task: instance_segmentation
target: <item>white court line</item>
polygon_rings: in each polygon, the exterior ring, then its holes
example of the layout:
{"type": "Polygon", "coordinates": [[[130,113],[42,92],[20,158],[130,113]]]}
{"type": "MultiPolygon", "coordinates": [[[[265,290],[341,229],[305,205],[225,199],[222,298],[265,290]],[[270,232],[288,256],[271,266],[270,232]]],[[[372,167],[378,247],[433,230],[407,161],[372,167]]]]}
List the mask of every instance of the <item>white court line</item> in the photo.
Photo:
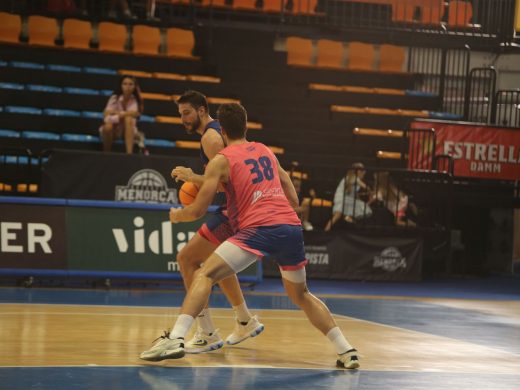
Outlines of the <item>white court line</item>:
{"type": "MultiPolygon", "coordinates": [[[[87,312],[50,312],[28,311],[24,311],[22,312],[2,312],[1,315],[64,315],[68,316],[72,315],[81,316],[87,315],[88,316],[111,316],[134,317],[178,317],[178,315],[172,315],[164,313],[155,314],[135,313],[109,313],[87,312]]],[[[270,320],[275,320],[308,321],[307,317],[274,317],[270,316],[266,318],[270,320]]],[[[217,318],[224,319],[235,318],[235,315],[213,315],[212,313],[211,318],[217,318]]],[[[353,322],[356,319],[349,319],[341,318],[341,321],[353,322]]],[[[262,309],[265,310],[272,310],[270,309],[262,309]]]]}

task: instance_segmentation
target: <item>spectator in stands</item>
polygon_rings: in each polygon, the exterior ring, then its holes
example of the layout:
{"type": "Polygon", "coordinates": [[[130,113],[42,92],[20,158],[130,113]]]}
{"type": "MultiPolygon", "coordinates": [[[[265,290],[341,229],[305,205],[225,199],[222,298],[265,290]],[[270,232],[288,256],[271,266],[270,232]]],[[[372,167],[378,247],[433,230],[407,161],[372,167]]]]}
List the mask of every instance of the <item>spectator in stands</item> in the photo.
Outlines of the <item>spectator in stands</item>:
{"type": "Polygon", "coordinates": [[[300,199],[300,204],[295,210],[299,217],[302,222],[302,226],[304,230],[308,231],[312,231],[314,228],[309,219],[311,203],[311,199],[316,196],[314,191],[312,188],[310,191],[311,198],[308,197],[302,197],[302,176],[294,174],[297,172],[290,171],[290,175],[291,179],[294,186],[299,199],[300,199]]]}
{"type": "Polygon", "coordinates": [[[110,0],[109,10],[108,13],[108,17],[113,18],[117,18],[116,7],[117,4],[121,10],[122,14],[123,17],[129,19],[136,19],[136,16],[132,14],[132,13],[129,6],[127,1],[125,0],[110,0]]]}
{"type": "Polygon", "coordinates": [[[333,215],[331,220],[329,220],[324,231],[330,231],[335,224],[343,217],[346,222],[354,223],[356,219],[368,217],[372,214],[371,208],[365,201],[361,199],[361,195],[369,193],[369,188],[363,180],[366,172],[362,163],[354,163],[348,171],[345,177],[341,179],[336,189],[333,204],[333,215]]]}
{"type": "Polygon", "coordinates": [[[416,226],[415,222],[408,218],[407,215],[408,208],[415,208],[414,205],[409,204],[409,199],[407,194],[394,183],[388,172],[384,171],[374,172],[374,193],[371,202],[381,202],[389,212],[393,215],[396,225],[401,226],[416,226]]]}
{"type": "Polygon", "coordinates": [[[140,89],[137,81],[134,76],[123,75],[118,88],[109,99],[104,111],[104,124],[100,127],[100,131],[103,142],[103,151],[107,152],[111,150],[114,138],[124,137],[126,153],[130,155],[133,151],[134,144],[138,131],[136,125],[137,119],[143,111],[143,103],[140,94],[140,89]]]}

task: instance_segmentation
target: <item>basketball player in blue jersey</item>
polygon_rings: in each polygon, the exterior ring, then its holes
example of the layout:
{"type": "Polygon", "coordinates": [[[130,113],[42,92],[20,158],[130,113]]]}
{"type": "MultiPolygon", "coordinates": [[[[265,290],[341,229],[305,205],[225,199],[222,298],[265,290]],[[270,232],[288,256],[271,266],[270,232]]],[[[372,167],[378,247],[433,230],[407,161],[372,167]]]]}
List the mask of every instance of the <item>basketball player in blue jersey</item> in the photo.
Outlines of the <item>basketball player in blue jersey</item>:
{"type": "MultiPolygon", "coordinates": [[[[224,139],[222,135],[219,122],[211,118],[206,97],[197,91],[186,91],[177,101],[178,108],[184,127],[189,134],[199,134],[201,138],[200,156],[205,167],[210,160],[225,147],[224,139]]],[[[187,244],[177,255],[177,259],[183,279],[187,291],[192,283],[194,273],[200,268],[203,261],[209,257],[220,244],[233,235],[225,210],[216,213],[209,221],[205,223],[187,244]]],[[[256,316],[252,316],[245,301],[236,274],[221,281],[219,285],[233,308],[236,318],[234,331],[226,339],[226,343],[232,345],[239,343],[262,332],[264,328],[256,316]]],[[[199,353],[218,349],[223,346],[223,342],[214,325],[207,307],[197,317],[198,327],[197,331],[192,339],[186,343],[186,353],[199,353]]],[[[194,183],[200,188],[204,179],[203,175],[197,175],[188,167],[176,167],[172,172],[172,176],[177,180],[188,181],[194,183]]]]}

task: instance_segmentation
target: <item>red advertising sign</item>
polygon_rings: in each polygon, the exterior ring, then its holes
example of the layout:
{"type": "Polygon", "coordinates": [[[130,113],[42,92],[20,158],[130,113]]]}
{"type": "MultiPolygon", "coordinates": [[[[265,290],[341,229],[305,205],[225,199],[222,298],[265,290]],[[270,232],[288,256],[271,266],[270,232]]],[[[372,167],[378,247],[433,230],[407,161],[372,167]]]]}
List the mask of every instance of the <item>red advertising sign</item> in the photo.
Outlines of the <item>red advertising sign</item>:
{"type": "MultiPolygon", "coordinates": [[[[411,128],[434,128],[436,135],[436,155],[444,154],[452,156],[454,160],[454,175],[462,177],[472,177],[489,179],[512,180],[520,180],[520,129],[509,129],[482,125],[460,124],[437,122],[416,122],[411,123],[411,128]]],[[[421,161],[409,160],[409,168],[413,169],[421,165],[421,161]]],[[[410,149],[414,146],[411,139],[410,149]]]]}

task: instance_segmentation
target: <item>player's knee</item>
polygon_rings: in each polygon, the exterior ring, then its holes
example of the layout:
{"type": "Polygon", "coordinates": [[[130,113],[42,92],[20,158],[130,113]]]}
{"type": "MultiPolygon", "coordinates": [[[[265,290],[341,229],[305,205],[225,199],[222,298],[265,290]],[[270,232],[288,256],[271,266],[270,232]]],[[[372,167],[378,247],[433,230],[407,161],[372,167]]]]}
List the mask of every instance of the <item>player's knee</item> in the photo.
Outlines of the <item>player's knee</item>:
{"type": "Polygon", "coordinates": [[[218,282],[217,281],[213,274],[208,272],[208,270],[203,267],[194,272],[194,280],[204,281],[208,281],[213,285],[218,282]]]}
{"type": "Polygon", "coordinates": [[[180,267],[185,269],[189,267],[200,267],[200,260],[196,259],[193,255],[191,255],[189,250],[185,247],[177,254],[177,258],[176,260],[180,267]]]}

